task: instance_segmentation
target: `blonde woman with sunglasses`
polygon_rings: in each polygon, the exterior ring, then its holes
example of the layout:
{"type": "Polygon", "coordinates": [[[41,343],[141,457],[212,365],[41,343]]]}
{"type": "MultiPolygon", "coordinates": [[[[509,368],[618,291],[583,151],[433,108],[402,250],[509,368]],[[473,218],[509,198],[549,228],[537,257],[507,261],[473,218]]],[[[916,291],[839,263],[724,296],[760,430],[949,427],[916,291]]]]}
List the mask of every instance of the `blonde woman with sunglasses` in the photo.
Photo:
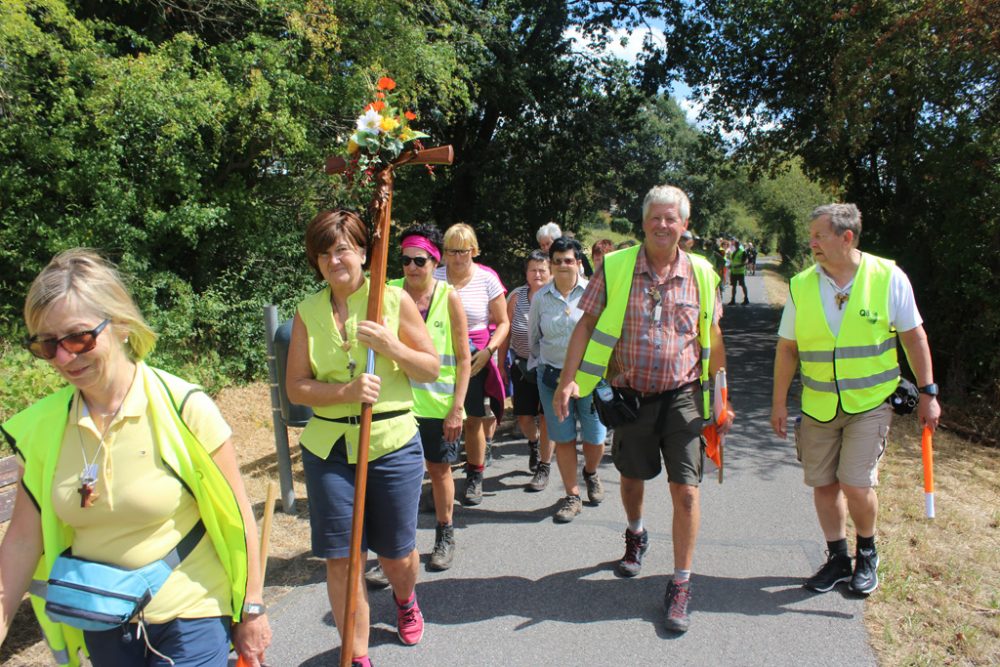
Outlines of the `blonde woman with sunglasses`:
{"type": "Polygon", "coordinates": [[[139,312],[115,267],[91,250],[75,249],[58,254],[31,284],[24,309],[29,351],[55,369],[69,385],[12,417],[1,428],[18,457],[21,479],[10,524],[0,548],[0,643],[5,638],[12,617],[29,585],[46,641],[60,665],[80,665],[79,651],[86,650],[94,667],[156,664],[225,666],[231,641],[250,666],[260,665],[271,634],[263,603],[258,552],[256,524],[240,475],[231,430],[211,399],[198,387],[144,363],[157,338],[139,312]],[[135,618],[110,630],[84,630],[75,618],[58,623],[44,605],[52,590],[42,591],[58,556],[70,549],[74,559],[111,564],[132,571],[176,553],[179,561],[135,618]]]}

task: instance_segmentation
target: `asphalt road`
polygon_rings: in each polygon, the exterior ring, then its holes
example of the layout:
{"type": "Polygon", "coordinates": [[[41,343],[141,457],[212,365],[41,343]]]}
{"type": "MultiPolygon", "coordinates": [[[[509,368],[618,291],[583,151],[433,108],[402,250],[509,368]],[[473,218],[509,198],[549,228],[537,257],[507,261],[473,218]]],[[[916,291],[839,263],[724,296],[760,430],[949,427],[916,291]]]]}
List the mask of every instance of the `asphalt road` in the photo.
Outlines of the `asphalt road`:
{"type": "MultiPolygon", "coordinates": [[[[556,470],[546,491],[528,494],[522,489],[529,480],[525,440],[511,432],[499,433],[495,463],[486,471],[485,500],[478,508],[455,508],[457,552],[453,568],[440,574],[424,570],[434,535],[434,515],[421,514],[417,537],[423,564],[417,590],[427,625],[422,643],[415,647],[402,646],[395,636],[395,610],[388,590],[372,592],[371,660],[379,667],[410,665],[531,665],[578,666],[599,664],[662,665],[876,665],[862,621],[863,601],[839,590],[818,596],[801,589],[801,582],[823,562],[825,547],[791,442],[776,440],[768,424],[773,349],[780,309],[766,305],[762,277],[747,276],[752,305],[727,307],[722,322],[727,347],[730,394],[738,419],[727,441],[725,482],[719,485],[714,470],[707,470],[702,487],[702,520],[692,576],[691,629],[681,636],[662,629],[663,593],[672,570],[671,509],[665,474],[646,484],[645,523],[651,539],[640,576],[629,580],[616,577],[613,566],[623,553],[624,514],[620,504],[618,476],[607,455],[600,469],[608,498],[598,507],[587,507],[570,525],[553,524],[552,517],[563,494],[556,470]]],[[[332,620],[324,584],[316,582],[293,589],[269,609],[275,639],[267,658],[271,666],[337,666],[340,641],[332,620]]]]}

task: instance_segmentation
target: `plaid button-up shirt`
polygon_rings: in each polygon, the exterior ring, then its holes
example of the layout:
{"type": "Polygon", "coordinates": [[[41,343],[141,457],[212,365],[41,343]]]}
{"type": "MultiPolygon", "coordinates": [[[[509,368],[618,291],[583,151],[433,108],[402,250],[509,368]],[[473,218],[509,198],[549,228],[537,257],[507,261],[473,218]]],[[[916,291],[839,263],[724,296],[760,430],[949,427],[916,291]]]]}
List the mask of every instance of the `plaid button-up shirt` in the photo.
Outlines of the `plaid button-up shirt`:
{"type": "MultiPolygon", "coordinates": [[[[677,258],[669,268],[666,276],[662,281],[648,264],[644,248],[638,253],[621,336],[615,347],[609,367],[608,379],[613,386],[630,388],[645,393],[672,390],[698,380],[700,376],[701,349],[698,338],[699,298],[697,283],[691,262],[686,253],[679,250],[677,258]]],[[[599,318],[606,305],[606,284],[603,267],[592,278],[578,306],[583,311],[599,318]]],[[[718,324],[723,309],[720,300],[716,298],[712,324],[718,324]]]]}

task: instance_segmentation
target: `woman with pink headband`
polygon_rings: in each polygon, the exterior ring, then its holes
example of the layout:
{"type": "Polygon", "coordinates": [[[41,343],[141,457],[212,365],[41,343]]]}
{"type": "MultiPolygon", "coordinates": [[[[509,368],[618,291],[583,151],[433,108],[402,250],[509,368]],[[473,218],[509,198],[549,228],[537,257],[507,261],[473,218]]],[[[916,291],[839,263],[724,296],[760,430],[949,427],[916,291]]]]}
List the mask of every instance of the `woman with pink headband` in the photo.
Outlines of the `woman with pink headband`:
{"type": "Polygon", "coordinates": [[[470,376],[470,354],[465,313],[458,293],[444,280],[435,279],[434,272],[440,262],[443,243],[441,232],[432,225],[416,225],[402,231],[401,244],[404,278],[389,282],[403,289],[415,302],[424,320],[440,359],[440,375],[433,383],[410,382],[414,400],[413,411],[418,421],[426,467],[430,476],[436,519],[435,541],[428,566],[432,570],[446,570],[451,566],[455,548],[452,518],[455,490],[451,468],[459,459],[459,438],[463,430],[464,404],[470,376]]]}

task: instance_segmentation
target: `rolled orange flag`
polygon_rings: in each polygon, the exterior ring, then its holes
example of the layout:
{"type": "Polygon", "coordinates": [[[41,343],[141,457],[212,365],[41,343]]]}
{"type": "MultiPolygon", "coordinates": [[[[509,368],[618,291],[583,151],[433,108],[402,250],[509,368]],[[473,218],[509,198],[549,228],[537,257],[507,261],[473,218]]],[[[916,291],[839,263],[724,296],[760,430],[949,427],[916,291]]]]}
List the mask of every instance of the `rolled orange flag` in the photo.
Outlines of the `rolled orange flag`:
{"type": "Polygon", "coordinates": [[[933,459],[932,432],[929,427],[924,427],[922,435],[922,454],[924,477],[925,504],[926,518],[935,518],[934,486],[933,469],[933,459]]]}

